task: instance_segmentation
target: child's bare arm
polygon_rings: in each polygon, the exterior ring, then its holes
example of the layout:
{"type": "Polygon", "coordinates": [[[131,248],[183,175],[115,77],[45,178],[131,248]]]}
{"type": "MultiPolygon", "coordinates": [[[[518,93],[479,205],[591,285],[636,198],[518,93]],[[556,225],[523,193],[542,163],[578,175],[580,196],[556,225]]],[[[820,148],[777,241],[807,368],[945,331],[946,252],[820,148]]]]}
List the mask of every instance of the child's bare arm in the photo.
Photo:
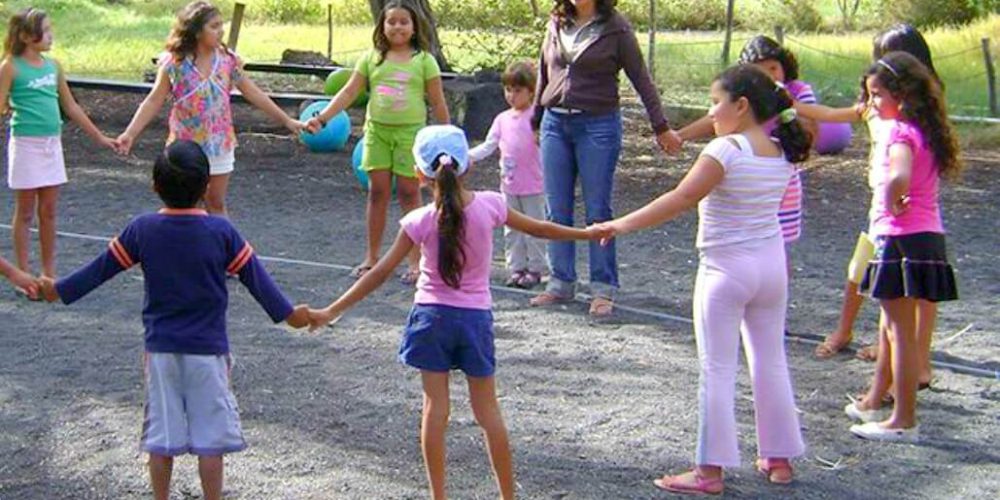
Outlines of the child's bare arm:
{"type": "Polygon", "coordinates": [[[367,87],[367,78],[355,70],[351,75],[347,83],[334,97],[320,113],[306,122],[305,128],[311,133],[317,133],[331,119],[339,113],[353,104],[360,93],[367,87]]]}
{"type": "Polygon", "coordinates": [[[262,90],[249,78],[245,76],[237,81],[236,86],[240,91],[245,99],[259,109],[265,112],[271,119],[287,128],[293,133],[297,133],[305,128],[305,124],[294,119],[287,114],[262,90]]]}
{"type": "Polygon", "coordinates": [[[58,70],[58,91],[60,106],[66,116],[79,125],[84,132],[96,142],[101,145],[110,148],[115,148],[116,144],[113,140],[105,135],[93,122],[82,107],[78,103],[73,96],[61,65],[56,63],[58,70]]]}
{"type": "Polygon", "coordinates": [[[126,154],[130,151],[134,141],[157,115],[170,94],[171,87],[166,68],[162,66],[158,69],[153,88],[138,108],[130,123],[126,129],[117,139],[118,146],[121,153],[126,154]]]}
{"type": "Polygon", "coordinates": [[[715,136],[712,120],[710,116],[706,115],[680,129],[678,132],[683,141],[687,141],[711,137],[715,136]]]}
{"type": "Polygon", "coordinates": [[[908,195],[911,181],[913,156],[912,150],[907,144],[893,144],[889,149],[889,165],[890,169],[889,180],[886,184],[884,194],[886,206],[895,216],[902,213],[908,205],[908,195]]]}
{"type": "Polygon", "coordinates": [[[440,76],[427,80],[425,86],[425,90],[430,103],[433,116],[437,123],[442,124],[450,124],[450,116],[443,90],[443,82],[440,76]]]}
{"type": "Polygon", "coordinates": [[[15,74],[15,69],[9,58],[5,58],[0,65],[0,115],[5,115],[9,110],[9,97],[12,84],[15,74]]]}
{"type": "Polygon", "coordinates": [[[558,240],[577,240],[594,239],[596,236],[589,230],[560,225],[547,221],[538,220],[527,216],[513,209],[508,208],[506,225],[515,230],[540,238],[558,240]]]}
{"type": "Polygon", "coordinates": [[[415,244],[402,228],[388,253],[381,258],[372,269],[367,272],[349,288],[346,292],[324,309],[309,311],[310,321],[310,329],[314,330],[327,324],[341,315],[348,309],[378,288],[391,276],[395,269],[408,255],[415,244]]]}
{"type": "Polygon", "coordinates": [[[23,289],[32,297],[36,297],[38,292],[38,287],[35,279],[29,274],[19,269],[8,261],[0,257],[0,273],[13,283],[16,286],[23,289]]]}
{"type": "Polygon", "coordinates": [[[824,105],[795,102],[793,106],[797,113],[801,116],[808,119],[821,122],[846,122],[848,123],[860,121],[864,110],[863,106],[859,105],[841,108],[834,108],[824,105]]]}

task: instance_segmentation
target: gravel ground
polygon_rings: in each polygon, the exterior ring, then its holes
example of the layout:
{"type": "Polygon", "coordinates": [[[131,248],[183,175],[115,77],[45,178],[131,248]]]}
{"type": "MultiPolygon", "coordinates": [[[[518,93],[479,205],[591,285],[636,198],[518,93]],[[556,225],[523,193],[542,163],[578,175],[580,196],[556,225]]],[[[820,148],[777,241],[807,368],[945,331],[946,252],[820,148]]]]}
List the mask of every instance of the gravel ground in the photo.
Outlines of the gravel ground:
{"type": "MultiPolygon", "coordinates": [[[[663,498],[650,482],[655,476],[689,466],[695,445],[697,361],[690,325],[627,312],[598,325],[588,320],[584,303],[547,310],[527,309],[524,295],[500,291],[494,293],[500,393],[513,444],[520,496],[527,498],[663,498]]],[[[249,449],[228,459],[226,497],[244,499],[419,498],[427,496],[419,442],[420,376],[395,360],[399,335],[413,292],[391,281],[320,337],[289,334],[272,324],[241,286],[231,281],[230,337],[236,362],[233,378],[249,449]]],[[[141,351],[142,274],[131,270],[69,308],[19,300],[8,286],[0,291],[0,499],[146,498],[151,494],[137,442],[142,419],[141,351]]],[[[996,498],[1000,492],[1000,388],[996,381],[938,369],[932,390],[921,393],[919,414],[925,439],[918,445],[873,444],[850,436],[842,410],[846,395],[865,388],[872,366],[844,355],[825,362],[813,359],[811,343],[791,338],[787,348],[809,451],[796,465],[796,483],[790,487],[770,486],[751,469],[755,449],[750,391],[744,369],[740,377],[737,403],[744,467],[727,471],[726,495],[741,498],[996,498]]],[[[365,203],[349,169],[349,153],[310,155],[255,111],[237,106],[241,145],[229,200],[232,219],[262,255],[350,266],[361,258],[365,203]]],[[[1000,371],[997,236],[1000,155],[993,151],[968,151],[964,184],[946,187],[942,196],[952,258],[959,273],[962,301],[941,305],[938,339],[972,325],[963,336],[936,346],[935,359],[1000,371]]],[[[814,159],[807,164],[805,237],[795,248],[789,329],[799,336],[823,335],[836,323],[845,262],[864,219],[868,193],[863,180],[867,145],[860,143],[845,156],[814,159]]],[[[72,125],[63,136],[71,180],[62,193],[60,230],[110,237],[134,215],[159,208],[149,186],[151,161],[165,134],[162,122],[144,135],[133,157],[124,161],[96,148],[72,125]]],[[[687,318],[697,257],[693,244],[696,216],[689,214],[661,228],[625,238],[620,243],[623,304],[687,318]]],[[[616,189],[616,210],[632,210],[675,185],[702,145],[687,146],[681,159],[665,158],[653,150],[640,109],[631,101],[626,107],[627,142],[616,189]]],[[[455,499],[496,497],[479,430],[473,422],[462,377],[453,377],[452,423],[449,435],[449,491],[455,499]]],[[[324,304],[351,284],[345,270],[270,261],[266,265],[293,300],[324,304]]],[[[77,95],[104,129],[122,130],[142,97],[82,91],[77,95]]],[[[104,249],[103,242],[68,237],[59,239],[59,270],[67,273],[104,249]]],[[[173,498],[200,498],[194,459],[182,457],[175,468],[173,498]]],[[[474,188],[495,188],[496,164],[489,161],[470,174],[474,188]]],[[[876,309],[867,304],[857,325],[860,338],[870,341],[876,309]]],[[[0,219],[9,220],[14,206],[10,190],[0,191],[0,219]]],[[[12,255],[10,238],[3,234],[0,255],[12,255]]]]}

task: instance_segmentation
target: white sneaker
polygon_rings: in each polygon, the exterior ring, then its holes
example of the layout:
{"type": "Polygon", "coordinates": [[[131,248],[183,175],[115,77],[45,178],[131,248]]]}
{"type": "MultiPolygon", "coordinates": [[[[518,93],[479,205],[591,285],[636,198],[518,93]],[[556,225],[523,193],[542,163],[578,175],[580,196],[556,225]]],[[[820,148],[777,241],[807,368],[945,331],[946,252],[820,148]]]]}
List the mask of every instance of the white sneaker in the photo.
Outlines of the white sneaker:
{"type": "Polygon", "coordinates": [[[846,405],[844,409],[845,414],[853,420],[860,421],[866,423],[879,421],[880,410],[862,410],[858,408],[856,402],[851,402],[846,405]]]}
{"type": "Polygon", "coordinates": [[[887,428],[883,427],[877,422],[870,422],[862,424],[855,424],[850,427],[850,431],[857,436],[869,440],[895,442],[903,442],[914,443],[919,441],[919,427],[915,426],[911,428],[887,428]]]}

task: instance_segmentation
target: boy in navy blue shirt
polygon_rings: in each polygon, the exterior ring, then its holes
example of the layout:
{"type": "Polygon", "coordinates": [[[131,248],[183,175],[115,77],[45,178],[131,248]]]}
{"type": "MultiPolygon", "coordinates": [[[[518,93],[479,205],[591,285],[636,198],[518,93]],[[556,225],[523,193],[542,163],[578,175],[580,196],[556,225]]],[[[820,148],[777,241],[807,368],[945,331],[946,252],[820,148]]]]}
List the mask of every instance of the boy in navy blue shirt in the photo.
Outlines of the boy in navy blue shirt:
{"type": "Polygon", "coordinates": [[[71,304],[123,270],[139,264],[144,272],[145,298],[142,316],[145,332],[146,413],[142,436],[142,449],[150,454],[150,477],[155,499],[167,499],[174,456],[189,453],[199,456],[199,469],[205,500],[221,498],[224,454],[245,449],[235,399],[229,387],[230,356],[226,329],[227,275],[237,275],[275,323],[284,321],[298,329],[309,324],[306,306],[292,307],[255,256],[254,251],[228,220],[195,208],[205,194],[209,177],[209,163],[201,148],[195,142],[179,140],[171,144],[156,160],[153,173],[154,188],[167,208],[135,218],[97,259],[57,282],[44,277],[39,281],[45,300],[71,304]]]}

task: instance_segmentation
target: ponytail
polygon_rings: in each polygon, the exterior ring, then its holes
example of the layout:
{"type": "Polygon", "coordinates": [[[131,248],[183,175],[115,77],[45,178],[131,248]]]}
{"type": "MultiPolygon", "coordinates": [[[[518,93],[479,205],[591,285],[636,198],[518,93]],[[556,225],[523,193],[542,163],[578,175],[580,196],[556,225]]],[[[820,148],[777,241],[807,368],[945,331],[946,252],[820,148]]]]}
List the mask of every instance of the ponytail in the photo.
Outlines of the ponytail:
{"type": "Polygon", "coordinates": [[[465,253],[462,244],[464,233],[464,208],[461,193],[461,189],[455,169],[457,164],[450,156],[442,155],[434,160],[433,167],[436,171],[434,187],[434,200],[438,215],[438,269],[443,281],[449,286],[456,289],[460,287],[463,269],[465,262],[465,253]]]}
{"type": "Polygon", "coordinates": [[[792,106],[794,100],[784,87],[776,83],[762,70],[752,65],[736,65],[722,72],[716,80],[722,89],[729,94],[730,98],[734,102],[742,97],[746,98],[757,123],[762,124],[777,117],[778,123],[771,136],[778,139],[786,159],[794,164],[808,159],[812,138],[799,121],[792,106]]]}
{"type": "Polygon", "coordinates": [[[777,139],[786,159],[793,163],[799,163],[808,159],[812,141],[812,137],[797,118],[797,114],[793,106],[793,101],[788,91],[783,88],[776,88],[779,113],[777,114],[778,124],[770,135],[777,139]]]}

